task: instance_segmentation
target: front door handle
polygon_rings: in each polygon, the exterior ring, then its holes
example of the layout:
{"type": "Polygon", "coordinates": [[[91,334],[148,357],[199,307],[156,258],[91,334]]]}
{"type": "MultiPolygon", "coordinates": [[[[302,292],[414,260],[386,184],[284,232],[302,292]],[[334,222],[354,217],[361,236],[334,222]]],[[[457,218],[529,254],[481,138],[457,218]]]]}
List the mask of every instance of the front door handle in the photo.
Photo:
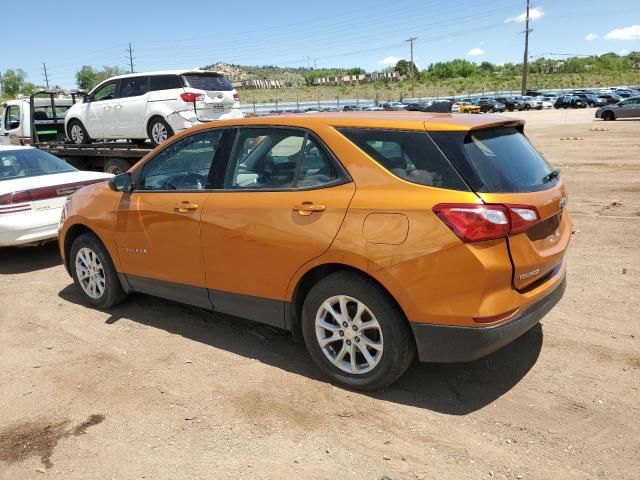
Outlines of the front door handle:
{"type": "Polygon", "coordinates": [[[174,210],[179,212],[180,213],[187,213],[187,212],[196,210],[199,206],[196,204],[191,203],[187,201],[184,201],[179,204],[174,206],[174,210]]]}
{"type": "Polygon", "coordinates": [[[315,212],[322,212],[326,210],[326,206],[319,204],[315,204],[311,202],[303,202],[302,204],[294,205],[293,210],[298,212],[299,215],[304,216],[308,216],[315,212]]]}

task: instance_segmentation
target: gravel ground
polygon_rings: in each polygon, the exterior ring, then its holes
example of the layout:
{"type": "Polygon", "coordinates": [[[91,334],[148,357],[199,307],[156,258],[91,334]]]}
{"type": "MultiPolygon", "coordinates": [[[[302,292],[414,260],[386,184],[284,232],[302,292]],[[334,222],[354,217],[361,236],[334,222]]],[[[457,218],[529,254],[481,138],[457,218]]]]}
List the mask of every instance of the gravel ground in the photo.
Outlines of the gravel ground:
{"type": "Polygon", "coordinates": [[[55,244],[37,248],[0,250],[0,479],[53,478],[69,479],[324,478],[381,479],[635,479],[640,478],[640,344],[637,312],[640,301],[640,121],[598,122],[590,110],[526,112],[509,115],[526,118],[529,137],[554,165],[561,167],[570,192],[569,203],[575,231],[569,253],[567,294],[537,328],[485,359],[462,365],[414,364],[405,376],[383,393],[361,394],[334,387],[321,378],[300,344],[295,344],[286,333],[231,317],[218,315],[140,294],[107,313],[86,307],[60,263],[55,244]]]}

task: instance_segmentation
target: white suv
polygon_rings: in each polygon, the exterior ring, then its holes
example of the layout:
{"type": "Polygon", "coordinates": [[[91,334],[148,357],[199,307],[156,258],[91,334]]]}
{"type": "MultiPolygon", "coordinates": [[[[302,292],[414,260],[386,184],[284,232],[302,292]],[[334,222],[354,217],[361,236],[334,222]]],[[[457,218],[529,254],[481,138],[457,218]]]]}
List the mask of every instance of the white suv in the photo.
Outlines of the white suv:
{"type": "Polygon", "coordinates": [[[196,70],[180,70],[130,74],[111,78],[98,85],[85,97],[84,101],[71,107],[65,115],[65,130],[69,139],[76,144],[90,143],[95,139],[128,139],[138,142],[150,139],[153,145],[158,145],[174,134],[198,124],[215,120],[242,118],[239,95],[229,81],[220,73],[196,70]]]}

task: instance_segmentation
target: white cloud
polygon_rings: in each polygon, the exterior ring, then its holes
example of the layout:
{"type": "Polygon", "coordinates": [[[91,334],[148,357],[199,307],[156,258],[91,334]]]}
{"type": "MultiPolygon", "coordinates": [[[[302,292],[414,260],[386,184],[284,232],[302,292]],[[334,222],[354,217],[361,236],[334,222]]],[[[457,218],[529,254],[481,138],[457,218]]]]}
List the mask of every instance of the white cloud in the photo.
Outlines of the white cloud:
{"type": "MultiPolygon", "coordinates": [[[[545,14],[544,10],[540,7],[535,7],[530,9],[529,16],[532,21],[538,20],[544,16],[545,14]]],[[[526,21],[526,12],[523,12],[522,14],[512,17],[505,19],[504,23],[522,23],[526,21]]]]}
{"type": "Polygon", "coordinates": [[[472,56],[479,56],[484,55],[485,51],[483,49],[479,48],[472,48],[472,49],[468,51],[467,55],[472,56]]]}
{"type": "Polygon", "coordinates": [[[620,56],[624,56],[629,54],[631,52],[627,49],[623,49],[618,52],[618,53],[620,56]]]}
{"type": "Polygon", "coordinates": [[[607,40],[636,40],[640,39],[640,25],[633,25],[628,27],[615,29],[607,33],[604,37],[607,40]]]}
{"type": "Polygon", "coordinates": [[[392,56],[388,56],[379,61],[379,64],[396,66],[394,65],[396,65],[398,61],[402,59],[401,57],[392,56]]]}
{"type": "Polygon", "coordinates": [[[598,39],[599,37],[596,33],[592,32],[590,32],[590,33],[586,35],[585,40],[590,41],[592,41],[598,39]]]}
{"type": "Polygon", "coordinates": [[[488,40],[484,40],[480,42],[479,45],[484,45],[489,42],[488,41],[488,40]]]}

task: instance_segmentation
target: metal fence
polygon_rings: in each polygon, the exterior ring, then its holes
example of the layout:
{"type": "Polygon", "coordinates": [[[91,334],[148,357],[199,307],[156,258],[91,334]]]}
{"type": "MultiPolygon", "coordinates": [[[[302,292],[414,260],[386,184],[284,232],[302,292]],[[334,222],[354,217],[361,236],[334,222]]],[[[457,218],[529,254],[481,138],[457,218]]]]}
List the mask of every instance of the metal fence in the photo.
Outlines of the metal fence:
{"type": "MultiPolygon", "coordinates": [[[[336,109],[341,110],[347,105],[354,105],[365,107],[378,105],[387,102],[376,98],[338,98],[332,99],[278,101],[259,103],[246,103],[241,105],[241,109],[245,114],[262,115],[281,113],[298,113],[321,109],[336,109]]],[[[401,97],[391,100],[406,103],[426,102],[446,99],[473,99],[483,97],[511,97],[521,95],[520,90],[498,90],[490,91],[462,93],[451,96],[431,96],[401,97]]],[[[536,91],[545,94],[561,94],[578,88],[561,88],[559,89],[537,89],[536,91]]],[[[582,89],[598,90],[603,87],[582,87],[582,89]]]]}

